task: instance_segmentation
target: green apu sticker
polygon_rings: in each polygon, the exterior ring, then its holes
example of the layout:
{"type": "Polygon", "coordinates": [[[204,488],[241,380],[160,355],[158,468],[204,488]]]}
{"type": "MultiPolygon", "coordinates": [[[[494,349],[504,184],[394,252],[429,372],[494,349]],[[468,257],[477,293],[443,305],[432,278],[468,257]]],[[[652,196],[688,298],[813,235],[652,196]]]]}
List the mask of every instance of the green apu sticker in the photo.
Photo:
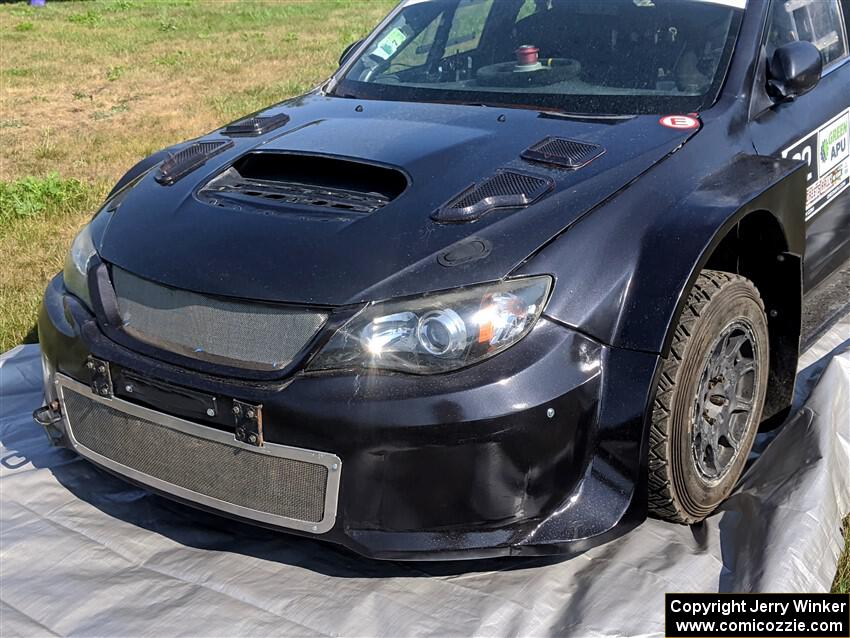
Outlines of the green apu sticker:
{"type": "Polygon", "coordinates": [[[396,52],[406,39],[406,36],[402,30],[398,28],[394,28],[379,42],[372,54],[377,56],[384,60],[388,59],[396,52]]]}

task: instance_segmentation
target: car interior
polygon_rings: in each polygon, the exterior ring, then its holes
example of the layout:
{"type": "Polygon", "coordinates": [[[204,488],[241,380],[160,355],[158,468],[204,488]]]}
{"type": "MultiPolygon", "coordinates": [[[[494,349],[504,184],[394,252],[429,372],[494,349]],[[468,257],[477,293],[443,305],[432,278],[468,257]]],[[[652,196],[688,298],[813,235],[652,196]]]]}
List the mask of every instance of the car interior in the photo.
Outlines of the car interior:
{"type": "Polygon", "coordinates": [[[364,60],[358,80],[369,82],[505,90],[531,87],[538,92],[643,93],[700,95],[710,88],[729,38],[734,10],[722,5],[698,2],[683,4],[660,0],[611,0],[604,2],[581,0],[462,0],[411,5],[397,18],[400,44],[390,54],[370,55],[364,60]],[[524,46],[536,49],[536,68],[517,62],[517,50],[524,46]]]}

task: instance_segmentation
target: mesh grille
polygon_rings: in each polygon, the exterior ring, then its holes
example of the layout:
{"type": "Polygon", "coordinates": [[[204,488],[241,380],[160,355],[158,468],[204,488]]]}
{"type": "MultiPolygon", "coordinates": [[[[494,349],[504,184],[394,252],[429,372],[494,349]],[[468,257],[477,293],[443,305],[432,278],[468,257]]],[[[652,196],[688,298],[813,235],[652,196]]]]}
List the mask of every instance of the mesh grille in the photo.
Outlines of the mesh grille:
{"type": "Polygon", "coordinates": [[[314,523],[323,520],[328,470],[322,465],[257,453],[178,431],[120,411],[92,400],[68,388],[64,388],[65,407],[74,439],[84,447],[124,466],[179,487],[238,506],[278,516],[314,523]]]}
{"type": "Polygon", "coordinates": [[[496,208],[527,206],[552,188],[552,182],[547,178],[514,171],[499,171],[483,182],[473,186],[456,197],[434,214],[432,218],[438,221],[471,221],[496,208]]]}
{"type": "Polygon", "coordinates": [[[537,143],[522,153],[524,159],[543,162],[573,169],[580,168],[604,153],[604,149],[600,146],[563,138],[549,137],[537,143]]]}
{"type": "Polygon", "coordinates": [[[251,117],[240,120],[229,125],[225,128],[224,133],[226,135],[239,136],[237,135],[254,136],[261,135],[284,125],[290,120],[289,116],[284,113],[280,113],[275,115],[251,117]]]}
{"type": "Polygon", "coordinates": [[[233,146],[234,142],[230,140],[216,140],[214,141],[198,142],[190,145],[176,153],[169,156],[161,165],[155,177],[156,181],[163,184],[169,185],[174,183],[187,174],[202,165],[211,157],[233,146]]]}
{"type": "Polygon", "coordinates": [[[140,341],[196,359],[243,368],[266,370],[284,369],[308,343],[328,319],[326,314],[260,304],[228,301],[164,286],[145,280],[118,268],[112,268],[112,277],[120,313],[125,331],[140,341]]]}

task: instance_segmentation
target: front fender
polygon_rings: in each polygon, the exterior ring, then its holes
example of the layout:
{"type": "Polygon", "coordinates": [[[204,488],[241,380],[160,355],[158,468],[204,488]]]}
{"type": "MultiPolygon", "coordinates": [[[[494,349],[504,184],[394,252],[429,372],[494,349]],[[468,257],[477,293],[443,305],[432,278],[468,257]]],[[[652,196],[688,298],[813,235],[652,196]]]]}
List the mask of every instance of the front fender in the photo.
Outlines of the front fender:
{"type": "MultiPolygon", "coordinates": [[[[686,172],[687,161],[668,161],[664,170],[653,171],[620,193],[616,198],[592,212],[544,248],[519,271],[525,273],[551,272],[556,275],[557,285],[545,312],[548,316],[612,346],[648,352],[666,354],[674,327],[694,280],[709,261],[718,245],[746,216],[757,211],[768,211],[782,229],[787,253],[801,263],[805,242],[805,165],[793,160],[741,154],[720,170],[697,181],[686,172]]],[[[801,287],[799,274],[783,285],[801,287]]]]}

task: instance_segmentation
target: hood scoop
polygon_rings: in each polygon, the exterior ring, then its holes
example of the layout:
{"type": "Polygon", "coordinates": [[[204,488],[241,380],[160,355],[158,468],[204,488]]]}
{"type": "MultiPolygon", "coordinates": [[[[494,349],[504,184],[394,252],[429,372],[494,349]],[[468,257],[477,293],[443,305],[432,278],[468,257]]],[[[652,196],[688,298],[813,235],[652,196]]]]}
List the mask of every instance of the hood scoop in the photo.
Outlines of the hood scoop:
{"type": "Polygon", "coordinates": [[[209,159],[234,145],[233,140],[213,140],[194,143],[171,155],[161,164],[155,176],[157,182],[164,185],[172,185],[180,179],[204,164],[209,159]]]}
{"type": "Polygon", "coordinates": [[[248,117],[230,124],[225,127],[222,133],[229,136],[259,136],[278,128],[289,122],[290,118],[286,113],[278,113],[273,115],[248,117]]]}
{"type": "Polygon", "coordinates": [[[288,153],[254,152],[242,157],[230,167],[207,183],[198,193],[199,198],[212,205],[235,208],[290,209],[294,207],[311,208],[313,213],[320,214],[325,213],[337,218],[342,214],[362,215],[374,212],[396,198],[407,188],[408,182],[404,174],[394,169],[344,158],[288,153]]]}
{"type": "Polygon", "coordinates": [[[431,218],[435,221],[445,223],[469,222],[474,221],[491,211],[497,209],[526,207],[539,199],[553,188],[554,182],[547,177],[513,170],[498,170],[494,175],[479,183],[471,186],[459,194],[432,214],[431,218]]]}
{"type": "Polygon", "coordinates": [[[528,148],[520,155],[525,160],[544,163],[573,170],[581,168],[604,154],[605,150],[602,146],[559,137],[547,137],[528,148]]]}

